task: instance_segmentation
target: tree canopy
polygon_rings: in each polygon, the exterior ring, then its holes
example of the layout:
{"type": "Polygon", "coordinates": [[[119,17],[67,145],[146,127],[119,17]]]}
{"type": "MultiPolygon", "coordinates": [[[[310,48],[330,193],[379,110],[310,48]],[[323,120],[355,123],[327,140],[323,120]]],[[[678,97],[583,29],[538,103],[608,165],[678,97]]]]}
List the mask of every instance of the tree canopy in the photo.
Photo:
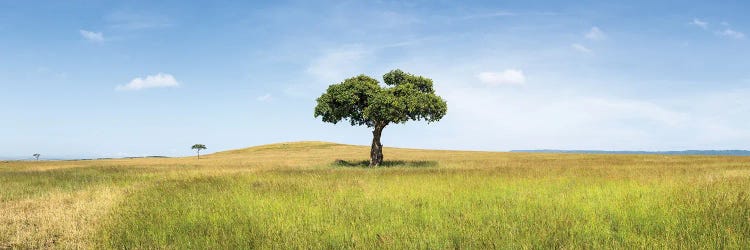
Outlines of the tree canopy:
{"type": "Polygon", "coordinates": [[[205,145],[201,144],[195,144],[190,148],[197,152],[198,159],[200,159],[200,151],[203,150],[207,149],[207,147],[205,145]]]}
{"type": "Polygon", "coordinates": [[[365,125],[369,127],[383,126],[393,123],[404,123],[410,120],[424,120],[428,122],[434,122],[439,120],[447,113],[447,103],[439,96],[435,95],[432,80],[421,76],[416,76],[397,69],[387,73],[382,77],[387,87],[381,87],[377,80],[365,75],[360,75],[347,79],[340,83],[331,85],[317,100],[317,105],[314,112],[315,117],[322,117],[322,121],[336,124],[343,120],[347,120],[353,125],[365,125]]]}

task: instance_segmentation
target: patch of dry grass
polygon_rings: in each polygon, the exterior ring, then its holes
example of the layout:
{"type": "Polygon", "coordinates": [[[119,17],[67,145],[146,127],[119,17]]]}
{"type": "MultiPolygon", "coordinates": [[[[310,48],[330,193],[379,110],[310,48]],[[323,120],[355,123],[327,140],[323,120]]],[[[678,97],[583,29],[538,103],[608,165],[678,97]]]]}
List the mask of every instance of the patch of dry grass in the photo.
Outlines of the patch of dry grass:
{"type": "Polygon", "coordinates": [[[69,248],[91,248],[96,240],[91,238],[102,218],[119,200],[122,195],[122,190],[100,187],[95,189],[72,192],[51,192],[45,195],[32,199],[26,199],[3,202],[0,207],[4,214],[0,218],[0,248],[50,248],[54,247],[69,248]]]}

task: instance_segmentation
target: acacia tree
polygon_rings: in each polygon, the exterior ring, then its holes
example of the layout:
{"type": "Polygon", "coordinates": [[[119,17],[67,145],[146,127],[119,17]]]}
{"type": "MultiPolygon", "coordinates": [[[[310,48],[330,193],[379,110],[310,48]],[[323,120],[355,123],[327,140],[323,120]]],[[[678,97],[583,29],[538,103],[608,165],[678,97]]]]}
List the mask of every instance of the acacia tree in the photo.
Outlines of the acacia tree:
{"type": "Polygon", "coordinates": [[[205,145],[201,144],[196,144],[194,145],[190,148],[194,150],[198,153],[197,154],[198,159],[200,159],[200,151],[203,150],[207,149],[207,147],[205,145]]]}
{"type": "Polygon", "coordinates": [[[40,156],[42,156],[38,153],[34,153],[36,154],[33,154],[33,157],[38,161],[40,156]]]}
{"type": "Polygon", "coordinates": [[[352,126],[363,125],[372,128],[373,137],[370,156],[370,167],[381,165],[383,158],[381,136],[383,129],[390,124],[404,123],[410,120],[425,120],[429,123],[439,121],[447,113],[447,104],[442,98],[434,93],[433,84],[431,79],[406,73],[397,69],[384,74],[383,79],[386,86],[382,87],[377,80],[365,75],[356,76],[345,80],[341,83],[330,85],[325,93],[318,98],[314,113],[315,118],[321,116],[323,121],[335,124],[343,120],[348,120],[352,126]]]}

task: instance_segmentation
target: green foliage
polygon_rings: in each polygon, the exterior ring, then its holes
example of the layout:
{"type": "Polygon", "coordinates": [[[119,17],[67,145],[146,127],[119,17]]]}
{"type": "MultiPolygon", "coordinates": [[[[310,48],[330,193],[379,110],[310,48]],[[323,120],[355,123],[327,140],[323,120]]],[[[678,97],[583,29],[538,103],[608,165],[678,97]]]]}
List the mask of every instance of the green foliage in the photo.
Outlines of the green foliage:
{"type": "Polygon", "coordinates": [[[348,119],[352,125],[366,125],[370,127],[374,126],[373,120],[365,116],[364,111],[369,105],[369,100],[378,95],[381,90],[377,80],[364,75],[360,75],[355,77],[347,79],[342,83],[331,85],[326,92],[317,99],[318,104],[315,109],[315,117],[322,116],[323,121],[336,124],[343,119],[348,119]]]}
{"type": "Polygon", "coordinates": [[[191,149],[196,150],[198,151],[207,149],[207,147],[205,145],[201,144],[196,144],[192,146],[191,149]]]}
{"type": "Polygon", "coordinates": [[[447,113],[447,103],[439,96],[435,95],[431,79],[406,73],[398,69],[387,73],[382,77],[387,87],[381,87],[378,81],[365,75],[361,75],[347,79],[340,83],[331,85],[317,100],[317,105],[314,113],[315,117],[322,117],[322,121],[336,124],[342,120],[348,120],[353,125],[365,125],[369,127],[382,126],[392,123],[404,123],[410,120],[424,120],[428,122],[434,122],[439,120],[447,113]]]}

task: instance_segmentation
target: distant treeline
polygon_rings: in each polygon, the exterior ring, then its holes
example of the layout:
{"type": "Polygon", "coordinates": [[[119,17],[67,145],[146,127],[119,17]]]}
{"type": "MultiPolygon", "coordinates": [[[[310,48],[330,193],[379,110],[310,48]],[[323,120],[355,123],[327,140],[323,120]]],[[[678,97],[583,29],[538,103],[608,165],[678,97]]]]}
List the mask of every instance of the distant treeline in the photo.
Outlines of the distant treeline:
{"type": "Polygon", "coordinates": [[[594,150],[513,150],[511,152],[543,153],[560,153],[583,154],[648,154],[671,155],[705,155],[728,156],[750,156],[750,151],[746,150],[695,150],[673,151],[616,151],[594,150]]]}

